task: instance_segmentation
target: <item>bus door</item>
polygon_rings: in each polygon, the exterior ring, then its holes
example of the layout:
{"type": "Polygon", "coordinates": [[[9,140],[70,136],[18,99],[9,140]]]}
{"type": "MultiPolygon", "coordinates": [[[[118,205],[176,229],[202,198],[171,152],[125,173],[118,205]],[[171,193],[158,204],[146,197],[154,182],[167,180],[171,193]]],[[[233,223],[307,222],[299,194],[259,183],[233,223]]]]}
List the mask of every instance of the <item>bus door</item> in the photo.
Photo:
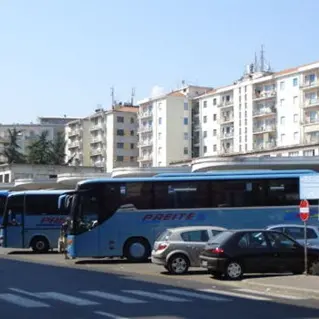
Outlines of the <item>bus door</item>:
{"type": "Polygon", "coordinates": [[[10,196],[8,197],[7,212],[6,210],[7,218],[7,222],[3,231],[3,237],[4,247],[13,248],[24,248],[24,195],[20,194],[22,195],[10,196]]]}

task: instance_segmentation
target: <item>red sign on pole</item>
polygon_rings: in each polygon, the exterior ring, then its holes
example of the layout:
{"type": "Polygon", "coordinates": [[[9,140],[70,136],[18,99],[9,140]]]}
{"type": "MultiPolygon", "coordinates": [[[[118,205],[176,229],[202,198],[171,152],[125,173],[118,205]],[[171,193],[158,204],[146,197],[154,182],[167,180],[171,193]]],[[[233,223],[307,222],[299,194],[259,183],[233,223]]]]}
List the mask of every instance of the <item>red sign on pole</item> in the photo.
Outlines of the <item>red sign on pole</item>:
{"type": "Polygon", "coordinates": [[[309,202],[307,200],[303,200],[300,202],[299,211],[300,219],[304,222],[306,222],[309,218],[309,213],[310,215],[309,208],[309,202]]]}

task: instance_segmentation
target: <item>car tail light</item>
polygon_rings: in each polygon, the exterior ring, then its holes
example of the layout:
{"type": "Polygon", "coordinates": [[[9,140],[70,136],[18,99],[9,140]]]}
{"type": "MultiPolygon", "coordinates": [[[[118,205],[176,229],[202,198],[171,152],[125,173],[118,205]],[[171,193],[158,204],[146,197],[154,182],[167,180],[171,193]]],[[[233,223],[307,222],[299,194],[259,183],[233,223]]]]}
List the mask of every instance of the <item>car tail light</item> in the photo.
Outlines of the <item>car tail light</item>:
{"type": "Polygon", "coordinates": [[[167,248],[168,246],[168,244],[159,244],[156,250],[157,251],[163,250],[167,248]]]}
{"type": "Polygon", "coordinates": [[[220,254],[224,253],[224,250],[222,248],[216,247],[218,248],[211,249],[210,251],[215,254],[220,254]]]}

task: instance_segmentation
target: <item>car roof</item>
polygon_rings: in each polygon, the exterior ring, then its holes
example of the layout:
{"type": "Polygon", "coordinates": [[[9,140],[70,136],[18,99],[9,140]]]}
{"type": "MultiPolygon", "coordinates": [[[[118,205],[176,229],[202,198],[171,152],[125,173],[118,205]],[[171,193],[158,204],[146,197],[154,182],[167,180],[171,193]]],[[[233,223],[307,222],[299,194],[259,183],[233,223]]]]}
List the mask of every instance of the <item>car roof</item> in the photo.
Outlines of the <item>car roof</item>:
{"type": "Polygon", "coordinates": [[[206,225],[208,226],[185,226],[172,228],[168,228],[167,230],[172,232],[189,231],[196,229],[197,230],[203,230],[207,229],[207,228],[216,230],[220,230],[224,231],[227,230],[226,228],[214,226],[206,225]]]}
{"type": "MultiPolygon", "coordinates": [[[[269,228],[278,227],[276,228],[285,227],[297,227],[304,228],[304,225],[298,224],[278,224],[274,225],[271,225],[266,227],[267,229],[269,228]]],[[[307,225],[307,228],[318,228],[318,226],[311,225],[307,225]]]]}
{"type": "Polygon", "coordinates": [[[250,232],[280,232],[275,230],[261,229],[230,229],[225,231],[229,231],[235,233],[250,232]]]}

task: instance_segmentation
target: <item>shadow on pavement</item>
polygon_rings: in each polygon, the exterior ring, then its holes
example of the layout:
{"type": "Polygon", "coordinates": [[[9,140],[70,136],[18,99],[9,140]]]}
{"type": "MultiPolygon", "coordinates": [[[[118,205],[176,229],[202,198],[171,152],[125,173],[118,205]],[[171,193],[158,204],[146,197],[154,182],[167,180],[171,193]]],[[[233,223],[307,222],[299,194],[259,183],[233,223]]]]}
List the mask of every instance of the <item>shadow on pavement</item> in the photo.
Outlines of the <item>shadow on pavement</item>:
{"type": "Polygon", "coordinates": [[[75,262],[75,264],[82,265],[90,264],[95,265],[101,265],[106,264],[104,265],[111,264],[146,264],[151,263],[151,260],[150,260],[143,262],[137,262],[129,261],[125,259],[104,259],[98,258],[100,259],[94,259],[80,260],[75,262]]]}
{"type": "Polygon", "coordinates": [[[22,250],[20,251],[13,251],[6,253],[9,255],[57,255],[60,253],[57,251],[50,251],[46,253],[40,253],[42,254],[34,252],[31,250],[22,250]]]}
{"type": "Polygon", "coordinates": [[[199,275],[207,275],[210,273],[206,270],[191,270],[187,272],[188,273],[177,275],[171,274],[167,271],[164,271],[160,272],[161,274],[169,276],[173,276],[177,278],[181,277],[199,275]]]}
{"type": "MultiPolygon", "coordinates": [[[[187,286],[172,278],[165,284],[139,280],[124,275],[99,273],[93,271],[76,269],[18,261],[2,260],[0,265],[1,279],[0,293],[13,293],[9,288],[21,289],[32,293],[43,292],[53,292],[100,302],[93,308],[73,306],[62,301],[58,305],[49,299],[44,301],[54,307],[44,311],[56,311],[61,319],[69,318],[71,313],[74,318],[80,317],[85,318],[94,311],[104,311],[110,314],[114,314],[114,318],[120,317],[131,318],[154,318],[161,317],[166,318],[203,319],[216,317],[225,318],[266,319],[273,318],[284,319],[319,318],[319,309],[314,309],[319,305],[314,301],[302,301],[302,307],[294,300],[287,300],[286,304],[271,300],[255,300],[224,294],[218,294],[217,287],[212,293],[195,291],[191,287],[198,288],[191,280],[187,286]],[[144,304],[128,303],[121,307],[119,302],[108,297],[104,300],[100,292],[133,298],[143,301],[144,304]],[[82,292],[87,290],[99,292],[94,296],[83,296],[82,292]],[[176,289],[182,291],[184,295],[176,294],[176,289]],[[206,296],[206,300],[198,296],[206,296]],[[166,290],[175,289],[175,292],[166,290]],[[161,295],[162,299],[155,297],[161,295]],[[217,298],[223,298],[224,302],[217,298]],[[36,273],[36,280],[33,278],[36,273]],[[195,292],[200,295],[194,295],[195,292]]],[[[5,318],[17,317],[22,308],[12,305],[8,306],[8,302],[0,301],[1,315],[5,318]]],[[[201,284],[200,289],[211,288],[211,285],[201,284]]],[[[228,291],[218,289],[224,293],[228,291]]]]}

